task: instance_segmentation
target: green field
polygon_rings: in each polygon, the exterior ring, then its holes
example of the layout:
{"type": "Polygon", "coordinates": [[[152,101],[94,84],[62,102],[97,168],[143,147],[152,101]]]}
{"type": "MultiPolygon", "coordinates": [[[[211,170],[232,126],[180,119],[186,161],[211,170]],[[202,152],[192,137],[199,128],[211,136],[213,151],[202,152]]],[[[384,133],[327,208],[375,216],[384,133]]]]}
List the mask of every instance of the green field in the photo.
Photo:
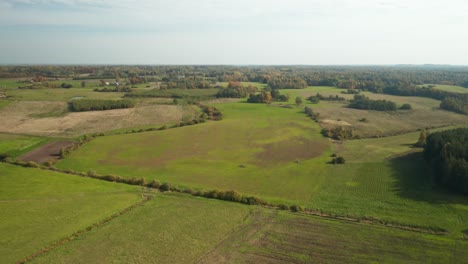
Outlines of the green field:
{"type": "Polygon", "coordinates": [[[411,104],[413,110],[400,110],[391,112],[377,111],[372,111],[348,108],[348,102],[339,102],[321,101],[317,104],[312,104],[305,99],[312,95],[320,94],[327,97],[337,95],[349,100],[353,98],[353,95],[341,94],[342,89],[330,87],[310,87],[303,89],[281,90],[281,93],[290,94],[290,103],[294,102],[296,96],[300,96],[304,98],[304,104],[310,107],[312,107],[313,111],[320,114],[320,126],[326,128],[343,127],[353,131],[355,136],[361,138],[388,136],[417,131],[422,128],[432,128],[437,127],[452,126],[456,124],[468,124],[468,120],[465,115],[455,113],[439,109],[440,101],[428,98],[417,97],[397,96],[364,92],[361,93],[374,100],[387,100],[395,102],[399,106],[406,103],[411,104]],[[368,121],[360,122],[364,117],[368,121]]]}
{"type": "Polygon", "coordinates": [[[79,238],[53,250],[33,261],[33,263],[231,263],[264,263],[274,260],[284,263],[342,263],[347,262],[410,263],[427,263],[428,258],[434,263],[462,263],[468,256],[468,242],[449,238],[371,225],[338,221],[267,209],[258,208],[176,194],[156,195],[154,199],[146,204],[79,238]]]}
{"type": "Polygon", "coordinates": [[[98,229],[88,233],[82,237],[56,249],[37,259],[33,263],[192,263],[205,254],[209,252],[228,235],[244,222],[252,208],[238,204],[200,198],[177,194],[156,195],[154,199],[126,214],[121,216],[98,229]]]}
{"type": "Polygon", "coordinates": [[[420,85],[423,86],[428,86],[433,85],[435,86],[434,89],[440,90],[448,92],[459,93],[468,93],[468,88],[463,87],[459,86],[448,85],[434,84],[428,84],[424,85],[420,85]]]}
{"type": "Polygon", "coordinates": [[[0,133],[0,153],[8,154],[12,157],[17,157],[43,144],[49,142],[49,139],[40,137],[28,136],[24,135],[10,134],[0,133]]]}
{"type": "Polygon", "coordinates": [[[0,254],[2,263],[12,263],[39,251],[43,248],[79,230],[83,229],[120,210],[140,201],[141,197],[139,188],[111,183],[35,169],[22,168],[0,163],[0,254]]]}
{"type": "Polygon", "coordinates": [[[443,228],[451,231],[454,236],[461,236],[461,230],[468,228],[468,203],[463,197],[438,190],[432,185],[429,169],[422,159],[417,155],[407,159],[403,158],[386,160],[389,156],[414,151],[412,145],[417,139],[417,133],[398,139],[400,146],[393,146],[393,138],[383,138],[373,140],[378,150],[369,153],[369,157],[353,158],[355,153],[362,156],[362,147],[346,144],[341,146],[333,145],[319,134],[320,127],[302,114],[300,108],[290,109],[272,106],[241,103],[218,104],[225,114],[223,121],[206,123],[200,125],[134,135],[122,135],[99,138],[91,142],[69,157],[59,162],[57,167],[83,171],[93,169],[102,174],[115,174],[127,177],[138,176],[193,188],[226,190],[233,189],[245,194],[255,195],[275,203],[298,204],[336,214],[360,217],[371,217],[399,223],[443,228]],[[344,165],[327,164],[333,151],[341,153],[352,162],[344,165]]]}
{"type": "Polygon", "coordinates": [[[418,233],[362,224],[328,220],[321,218],[298,215],[286,212],[260,210],[251,216],[248,223],[230,236],[215,250],[201,259],[200,263],[358,263],[463,263],[468,257],[468,242],[430,235],[423,235],[418,233]]]}

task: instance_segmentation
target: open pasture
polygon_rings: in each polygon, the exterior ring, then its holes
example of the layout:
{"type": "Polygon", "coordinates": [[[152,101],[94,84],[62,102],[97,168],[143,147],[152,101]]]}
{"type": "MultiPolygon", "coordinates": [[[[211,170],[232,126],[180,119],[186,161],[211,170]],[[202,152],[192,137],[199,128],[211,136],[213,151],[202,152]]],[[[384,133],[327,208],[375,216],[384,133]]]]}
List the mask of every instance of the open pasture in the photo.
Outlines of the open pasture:
{"type": "MultiPolygon", "coordinates": [[[[346,102],[337,102],[321,101],[317,104],[311,104],[306,100],[304,100],[305,104],[313,109],[315,112],[320,114],[320,123],[321,127],[326,128],[341,127],[353,130],[355,136],[362,138],[375,137],[380,137],[411,132],[424,128],[428,128],[450,126],[460,124],[468,124],[468,118],[464,115],[459,114],[439,109],[440,101],[428,98],[396,96],[363,92],[361,93],[374,100],[389,100],[397,103],[398,106],[407,103],[411,104],[413,110],[401,110],[390,112],[364,110],[348,108],[346,102]],[[365,118],[365,122],[361,121],[365,118]]],[[[290,93],[290,101],[294,100],[295,96],[301,96],[305,99],[310,96],[319,93],[325,96],[336,95],[348,99],[352,99],[354,95],[341,94],[341,89],[337,89],[330,87],[310,87],[306,89],[282,90],[281,92],[286,94],[290,93]]]]}
{"type": "Polygon", "coordinates": [[[36,259],[32,263],[193,263],[216,247],[222,241],[244,223],[250,214],[251,207],[244,205],[200,198],[177,194],[158,194],[150,201],[141,206],[86,234],[78,239],[59,247],[36,259]]]}
{"type": "Polygon", "coordinates": [[[398,223],[443,228],[451,231],[454,236],[462,236],[461,230],[468,228],[468,204],[463,197],[446,193],[434,187],[431,181],[429,168],[419,156],[413,158],[387,159],[393,155],[414,151],[412,145],[417,139],[417,133],[398,140],[400,146],[386,145],[385,138],[375,139],[381,149],[372,154],[372,158],[353,159],[354,152],[362,155],[361,149],[345,144],[339,147],[320,135],[320,127],[305,116],[300,108],[287,108],[241,103],[228,103],[215,106],[223,110],[225,118],[221,121],[174,129],[129,135],[121,135],[97,138],[57,164],[58,167],[82,171],[93,169],[102,174],[115,174],[125,177],[143,177],[165,181],[183,187],[225,190],[233,189],[245,194],[254,195],[275,203],[296,204],[337,214],[358,217],[371,217],[398,223]],[[331,160],[330,155],[336,151],[352,162],[344,165],[326,164],[331,160]]]}
{"type": "Polygon", "coordinates": [[[0,223],[0,254],[2,263],[12,263],[39,251],[49,245],[79,230],[83,229],[116,212],[138,202],[141,198],[139,188],[125,185],[106,182],[35,169],[22,168],[6,164],[0,163],[0,223]]]}
{"type": "Polygon", "coordinates": [[[19,101],[11,104],[0,110],[0,132],[17,133],[25,133],[33,135],[49,136],[72,137],[88,133],[104,132],[124,128],[131,128],[148,125],[159,125],[178,122],[188,115],[190,116],[195,115],[195,110],[190,106],[163,105],[140,103],[134,108],[126,109],[119,109],[103,111],[96,111],[67,113],[67,104],[63,102],[47,101],[19,101]]]}
{"type": "MultiPolygon", "coordinates": [[[[434,84],[434,89],[440,90],[448,92],[457,93],[468,93],[468,88],[463,87],[459,86],[448,85],[434,84]]],[[[426,87],[431,85],[432,84],[427,84],[425,85],[419,85],[422,86],[426,86],[426,87]]]]}
{"type": "Polygon", "coordinates": [[[23,135],[12,134],[0,133],[0,153],[4,154],[8,154],[8,155],[13,157],[17,157],[49,141],[49,139],[39,137],[23,135]]]}
{"type": "Polygon", "coordinates": [[[232,234],[212,252],[201,259],[200,263],[425,263],[429,262],[438,263],[463,263],[468,256],[468,242],[429,235],[356,223],[333,221],[321,218],[298,215],[287,212],[281,212],[257,210],[237,232],[232,234]]]}

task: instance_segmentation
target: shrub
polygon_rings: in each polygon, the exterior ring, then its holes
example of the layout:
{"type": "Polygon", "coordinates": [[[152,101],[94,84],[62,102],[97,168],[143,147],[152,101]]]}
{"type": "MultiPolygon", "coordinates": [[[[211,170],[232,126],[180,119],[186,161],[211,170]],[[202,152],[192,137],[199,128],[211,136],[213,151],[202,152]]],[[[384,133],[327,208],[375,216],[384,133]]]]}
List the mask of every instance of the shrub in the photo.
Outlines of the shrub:
{"type": "Polygon", "coordinates": [[[87,172],[87,176],[92,177],[96,177],[97,176],[96,171],[92,170],[90,170],[87,172]]]}
{"type": "Polygon", "coordinates": [[[402,110],[411,110],[412,108],[411,104],[406,103],[404,104],[399,108],[402,110]]]}
{"type": "Polygon", "coordinates": [[[333,159],[332,162],[334,164],[345,164],[345,159],[342,157],[337,157],[333,159]]]}
{"type": "Polygon", "coordinates": [[[292,212],[300,212],[304,211],[304,208],[300,206],[296,205],[292,205],[289,207],[292,212]]]}
{"type": "Polygon", "coordinates": [[[281,210],[289,210],[289,206],[285,205],[286,204],[281,204],[277,207],[281,210]]]}
{"type": "Polygon", "coordinates": [[[171,185],[168,183],[162,183],[164,184],[160,185],[159,190],[163,192],[170,191],[171,189],[171,185]]]}
{"type": "Polygon", "coordinates": [[[161,185],[159,181],[155,180],[154,180],[147,185],[150,187],[155,188],[159,188],[161,185]]]}

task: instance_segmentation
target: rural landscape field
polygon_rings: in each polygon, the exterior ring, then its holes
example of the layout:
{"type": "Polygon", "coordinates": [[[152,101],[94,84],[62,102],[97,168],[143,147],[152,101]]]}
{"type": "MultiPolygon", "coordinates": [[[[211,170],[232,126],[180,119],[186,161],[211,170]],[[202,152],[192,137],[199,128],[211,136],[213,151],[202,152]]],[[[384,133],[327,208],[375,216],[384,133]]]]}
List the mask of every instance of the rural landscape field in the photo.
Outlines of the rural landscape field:
{"type": "Polygon", "coordinates": [[[0,66],[0,212],[0,263],[393,263],[465,263],[468,258],[468,82],[468,67],[432,66],[320,67],[314,66],[0,66]]]}

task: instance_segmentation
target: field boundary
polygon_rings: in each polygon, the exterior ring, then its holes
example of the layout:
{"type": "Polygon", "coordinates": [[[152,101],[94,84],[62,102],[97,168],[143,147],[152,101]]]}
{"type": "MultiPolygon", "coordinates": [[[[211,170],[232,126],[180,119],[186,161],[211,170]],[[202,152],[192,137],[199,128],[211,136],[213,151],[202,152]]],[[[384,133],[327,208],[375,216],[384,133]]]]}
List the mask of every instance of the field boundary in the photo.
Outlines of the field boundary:
{"type": "Polygon", "coordinates": [[[299,205],[272,204],[258,197],[243,195],[234,190],[227,191],[211,190],[200,190],[196,191],[189,188],[181,189],[166,182],[161,184],[159,181],[146,182],[144,177],[139,179],[135,177],[131,178],[125,178],[115,175],[99,175],[94,172],[78,172],[67,169],[66,170],[34,164],[18,161],[3,160],[2,162],[24,167],[53,171],[66,174],[82,177],[92,178],[94,179],[145,187],[153,189],[157,189],[162,192],[167,192],[169,191],[188,194],[193,196],[239,203],[249,205],[257,205],[272,209],[288,211],[321,217],[329,219],[333,219],[343,221],[361,223],[372,225],[379,225],[387,227],[422,233],[437,235],[445,235],[449,233],[448,230],[435,226],[424,226],[407,224],[365,216],[341,215],[310,208],[305,208],[299,205]]]}
{"type": "Polygon", "coordinates": [[[83,229],[79,230],[68,236],[55,242],[28,256],[24,258],[17,261],[16,264],[22,264],[30,261],[68,242],[84,235],[87,233],[100,227],[118,217],[138,207],[143,205],[147,202],[153,199],[153,195],[142,194],[143,200],[140,201],[113,214],[91,225],[90,225],[83,229]]]}

